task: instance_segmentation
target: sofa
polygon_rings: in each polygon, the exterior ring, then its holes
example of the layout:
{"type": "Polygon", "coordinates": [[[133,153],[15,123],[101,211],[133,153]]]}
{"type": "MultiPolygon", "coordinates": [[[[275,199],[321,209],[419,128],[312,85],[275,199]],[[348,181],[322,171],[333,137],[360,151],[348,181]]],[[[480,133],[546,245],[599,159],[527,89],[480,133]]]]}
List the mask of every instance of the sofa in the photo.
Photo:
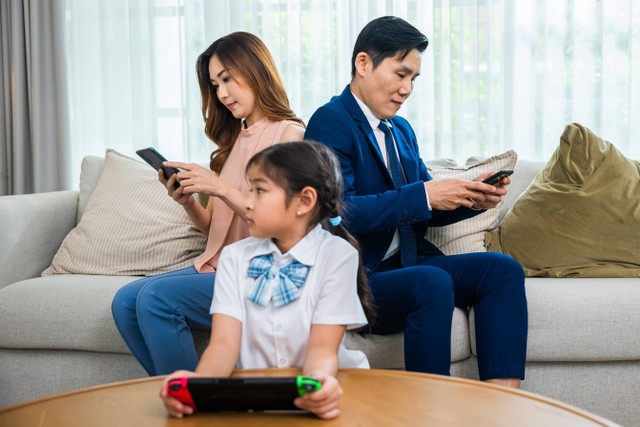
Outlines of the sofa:
{"type": "MultiPolygon", "coordinates": [[[[120,287],[136,278],[132,275],[64,274],[40,275],[49,267],[66,237],[80,222],[105,162],[103,157],[89,156],[83,160],[80,190],[0,197],[0,356],[0,407],[47,395],[100,384],[142,377],[147,375],[130,353],[115,327],[110,308],[112,297],[120,287]]],[[[522,389],[566,402],[627,426],[640,425],[640,278],[572,278],[526,277],[526,287],[529,311],[529,328],[526,378],[522,384],[522,389]]],[[[456,308],[453,317],[451,375],[477,379],[473,313],[456,308]]],[[[372,368],[403,369],[402,335],[378,336],[349,332],[346,338],[347,347],[362,349],[367,355],[372,368]]],[[[510,192],[499,209],[496,221],[502,221],[520,194],[524,192],[546,162],[521,160],[515,163],[510,192]]],[[[206,345],[209,331],[193,331],[200,352],[206,345]]],[[[436,167],[447,168],[434,161],[431,171],[436,176],[436,167]]]]}

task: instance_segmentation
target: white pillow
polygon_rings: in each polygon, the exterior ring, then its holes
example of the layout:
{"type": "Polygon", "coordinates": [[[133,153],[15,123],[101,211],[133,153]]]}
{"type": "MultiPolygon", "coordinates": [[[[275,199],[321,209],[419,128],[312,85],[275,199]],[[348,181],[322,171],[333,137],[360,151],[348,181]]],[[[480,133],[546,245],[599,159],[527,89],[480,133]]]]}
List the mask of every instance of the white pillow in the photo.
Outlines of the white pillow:
{"type": "Polygon", "coordinates": [[[41,275],[45,276],[56,274],[133,275],[153,275],[192,265],[194,258],[204,251],[207,237],[195,227],[182,207],[169,197],[166,190],[157,179],[157,173],[148,165],[126,156],[111,149],[107,149],[104,165],[98,182],[88,201],[79,223],[66,237],[50,265],[41,275]]]}
{"type": "MultiPolygon", "coordinates": [[[[498,226],[501,203],[494,209],[488,210],[472,218],[442,227],[429,227],[426,234],[425,238],[437,246],[441,251],[447,255],[475,252],[485,252],[484,239],[484,232],[492,230],[498,226]]],[[[511,150],[501,154],[482,160],[475,158],[470,158],[465,165],[459,166],[449,159],[426,162],[429,173],[435,179],[455,178],[468,180],[472,180],[483,173],[496,171],[502,169],[514,169],[517,159],[516,151],[511,150]]]]}

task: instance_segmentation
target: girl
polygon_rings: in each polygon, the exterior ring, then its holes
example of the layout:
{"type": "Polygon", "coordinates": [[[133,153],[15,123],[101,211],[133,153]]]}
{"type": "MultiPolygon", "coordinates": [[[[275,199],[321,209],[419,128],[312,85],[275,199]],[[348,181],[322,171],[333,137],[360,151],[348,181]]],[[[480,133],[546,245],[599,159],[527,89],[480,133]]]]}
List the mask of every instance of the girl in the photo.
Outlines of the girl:
{"type": "Polygon", "coordinates": [[[197,165],[178,162],[166,162],[165,165],[178,168],[182,171],[166,180],[160,170],[158,176],[172,198],[183,207],[196,226],[208,236],[206,251],[196,259],[193,267],[138,280],[121,288],[113,299],[112,310],[117,327],[133,354],[151,376],[170,373],[178,369],[194,369],[199,361],[190,329],[210,329],[209,308],[213,293],[213,282],[221,250],[225,245],[249,236],[244,209],[249,190],[243,171],[248,160],[253,154],[275,143],[302,139],[305,125],[292,111],[272,57],[263,42],[253,34],[237,32],[218,39],[198,57],[196,69],[202,100],[202,113],[205,123],[205,133],[217,146],[210,159],[210,170],[197,165]],[[205,208],[192,197],[196,193],[211,200],[205,208]],[[174,188],[176,177],[180,185],[174,188]]]}
{"type": "MultiPolygon", "coordinates": [[[[251,187],[251,195],[245,207],[251,237],[228,246],[222,252],[211,311],[213,318],[210,342],[195,372],[177,371],[166,380],[181,376],[229,376],[234,368],[302,367],[303,374],[314,376],[322,382],[322,388],[294,401],[299,408],[308,410],[323,418],[337,417],[342,390],[335,377],[338,367],[369,368],[364,353],[346,349],[342,343],[345,329],[364,326],[373,316],[372,302],[354,241],[341,224],[341,177],[337,160],[325,145],[307,142],[292,142],[272,146],[255,155],[247,165],[247,177],[251,187]]],[[[192,409],[167,395],[166,384],[160,394],[170,414],[177,417],[192,413],[192,409]]]]}

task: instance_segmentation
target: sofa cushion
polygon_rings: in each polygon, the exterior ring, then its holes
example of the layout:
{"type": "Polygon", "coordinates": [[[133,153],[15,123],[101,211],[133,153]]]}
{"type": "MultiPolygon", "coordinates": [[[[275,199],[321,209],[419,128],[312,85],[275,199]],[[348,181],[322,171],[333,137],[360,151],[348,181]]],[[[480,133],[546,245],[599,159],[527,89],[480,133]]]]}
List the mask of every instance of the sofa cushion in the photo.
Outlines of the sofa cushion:
{"type": "Polygon", "coordinates": [[[157,180],[157,173],[147,165],[112,150],[107,150],[103,169],[96,187],[87,203],[79,223],[66,237],[49,267],[44,271],[43,275],[72,273],[102,275],[154,275],[192,265],[194,258],[204,251],[207,237],[195,227],[182,207],[167,195],[166,190],[157,180]]]}
{"type": "MultiPolygon", "coordinates": [[[[400,333],[388,335],[360,334],[356,332],[347,331],[345,341],[345,346],[350,349],[357,349],[362,351],[367,355],[371,368],[376,369],[404,369],[403,334],[400,333]]],[[[469,334],[468,319],[466,312],[459,308],[455,308],[453,313],[452,326],[451,359],[452,363],[469,358],[471,354],[469,334]]]]}
{"type": "MultiPolygon", "coordinates": [[[[527,362],[569,362],[635,360],[640,360],[640,311],[637,306],[640,299],[640,284],[637,278],[526,278],[525,283],[528,303],[529,323],[527,354],[527,362]]],[[[472,310],[470,324],[471,336],[475,337],[474,315],[472,310]]],[[[473,354],[477,354],[474,337],[472,343],[473,354]]]]}
{"type": "MultiPolygon", "coordinates": [[[[425,237],[447,255],[475,252],[482,252],[486,250],[484,244],[484,233],[497,227],[501,204],[494,209],[490,209],[477,216],[450,225],[439,227],[429,227],[425,237]]],[[[517,160],[517,154],[513,151],[509,151],[486,159],[471,159],[464,165],[459,166],[451,161],[440,161],[426,162],[427,168],[434,179],[445,179],[452,178],[472,180],[483,173],[492,172],[502,169],[513,169],[517,160]]]]}
{"type": "Polygon", "coordinates": [[[513,257],[520,262],[529,276],[570,277],[640,277],[640,197],[640,162],[629,160],[612,145],[579,124],[567,125],[561,137],[559,146],[543,170],[515,203],[496,232],[492,233],[488,240],[490,250],[500,251],[513,257]]]}
{"type": "Polygon", "coordinates": [[[88,202],[99,181],[100,177],[105,161],[105,157],[91,156],[87,156],[82,159],[79,189],[79,196],[76,223],[79,223],[88,202]]]}
{"type": "Polygon", "coordinates": [[[85,275],[52,275],[54,276],[36,278],[14,283],[0,290],[0,347],[22,349],[28,348],[39,349],[56,349],[130,353],[115,326],[111,312],[111,302],[117,290],[137,277],[85,275]]]}
{"type": "MultiPolygon", "coordinates": [[[[0,291],[0,341],[0,348],[77,350],[128,354],[129,352],[114,323],[111,312],[111,301],[119,288],[138,277],[78,275],[56,275],[26,280],[8,286],[0,291]]],[[[404,369],[403,348],[402,333],[387,336],[371,335],[362,336],[354,332],[347,332],[346,347],[361,349],[369,357],[372,367],[404,369]]],[[[454,311],[452,326],[452,362],[466,359],[471,355],[467,314],[457,307],[454,311]]],[[[201,352],[209,333],[194,331],[196,342],[201,352]]]]}
{"type": "Polygon", "coordinates": [[[511,184],[507,187],[508,193],[503,199],[498,218],[498,225],[502,222],[514,203],[527,188],[540,171],[545,167],[547,161],[536,161],[519,158],[514,168],[514,174],[510,176],[511,184]]]}

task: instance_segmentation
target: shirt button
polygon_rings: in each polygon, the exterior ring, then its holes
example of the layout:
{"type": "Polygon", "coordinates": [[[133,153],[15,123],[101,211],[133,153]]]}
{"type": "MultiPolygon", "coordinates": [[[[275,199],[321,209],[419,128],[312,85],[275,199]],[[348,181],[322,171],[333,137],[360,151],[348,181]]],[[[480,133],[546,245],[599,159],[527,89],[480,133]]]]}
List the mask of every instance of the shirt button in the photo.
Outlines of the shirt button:
{"type": "Polygon", "coordinates": [[[275,326],[275,330],[278,331],[280,331],[282,328],[280,324],[279,324],[275,326]]]}
{"type": "Polygon", "coordinates": [[[280,362],[283,366],[287,361],[287,359],[283,357],[281,359],[280,357],[280,362]]]}

